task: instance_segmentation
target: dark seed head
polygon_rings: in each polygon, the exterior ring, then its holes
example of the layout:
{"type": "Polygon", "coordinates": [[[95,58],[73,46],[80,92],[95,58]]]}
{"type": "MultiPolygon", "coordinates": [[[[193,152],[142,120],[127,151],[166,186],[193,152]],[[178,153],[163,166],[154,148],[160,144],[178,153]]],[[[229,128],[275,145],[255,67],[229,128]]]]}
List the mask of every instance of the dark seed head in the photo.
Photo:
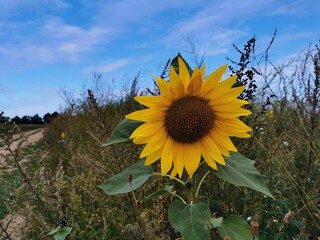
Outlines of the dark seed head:
{"type": "Polygon", "coordinates": [[[213,111],[207,100],[194,96],[187,96],[173,102],[170,107],[166,110],[165,117],[165,127],[167,131],[168,135],[178,142],[183,143],[191,143],[195,142],[199,140],[208,134],[213,127],[214,121],[215,116],[213,111]]]}

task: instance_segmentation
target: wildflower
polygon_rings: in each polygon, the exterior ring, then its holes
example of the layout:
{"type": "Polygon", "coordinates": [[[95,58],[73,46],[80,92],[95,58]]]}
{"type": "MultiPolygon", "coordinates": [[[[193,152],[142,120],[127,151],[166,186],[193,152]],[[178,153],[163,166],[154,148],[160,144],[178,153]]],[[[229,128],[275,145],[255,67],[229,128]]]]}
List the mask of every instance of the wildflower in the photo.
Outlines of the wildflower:
{"type": "Polygon", "coordinates": [[[181,177],[185,168],[191,178],[198,167],[202,157],[211,168],[217,170],[217,164],[226,165],[223,156],[230,157],[229,151],[238,151],[230,139],[230,137],[246,138],[251,136],[246,132],[253,130],[237,118],[241,116],[251,115],[250,111],[241,107],[249,102],[237,98],[246,86],[232,88],[238,76],[232,76],[224,81],[220,82],[221,77],[227,69],[227,65],[222,66],[208,76],[204,82],[204,67],[200,69],[195,68],[191,77],[183,60],[179,57],[178,61],[179,67],[179,74],[171,67],[168,82],[163,79],[155,77],[160,91],[160,96],[141,96],[135,97],[135,100],[149,108],[134,112],[125,117],[129,119],[145,122],[135,130],[130,137],[135,144],[147,144],[141,153],[140,158],[146,157],[145,165],[149,165],[160,159],[161,171],[162,175],[167,174],[172,169],[171,176],[179,175],[181,177]]]}
{"type": "Polygon", "coordinates": [[[65,132],[61,132],[60,137],[61,141],[64,141],[66,135],[65,132]]]}
{"type": "Polygon", "coordinates": [[[265,114],[265,115],[268,119],[272,119],[273,117],[273,112],[271,111],[267,111],[265,114]]]}

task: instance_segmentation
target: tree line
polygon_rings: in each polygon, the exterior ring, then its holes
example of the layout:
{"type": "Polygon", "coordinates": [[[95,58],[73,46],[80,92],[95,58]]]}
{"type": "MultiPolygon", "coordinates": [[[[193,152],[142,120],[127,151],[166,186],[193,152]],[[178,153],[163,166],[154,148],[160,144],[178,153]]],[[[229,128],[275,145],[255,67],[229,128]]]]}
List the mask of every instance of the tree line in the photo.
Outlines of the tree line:
{"type": "Polygon", "coordinates": [[[6,123],[25,124],[41,124],[50,123],[56,118],[59,116],[59,113],[55,111],[56,112],[51,113],[47,113],[42,117],[41,117],[37,114],[33,115],[35,116],[30,116],[26,115],[21,117],[17,116],[10,118],[3,115],[3,112],[0,112],[0,123],[6,123]]]}

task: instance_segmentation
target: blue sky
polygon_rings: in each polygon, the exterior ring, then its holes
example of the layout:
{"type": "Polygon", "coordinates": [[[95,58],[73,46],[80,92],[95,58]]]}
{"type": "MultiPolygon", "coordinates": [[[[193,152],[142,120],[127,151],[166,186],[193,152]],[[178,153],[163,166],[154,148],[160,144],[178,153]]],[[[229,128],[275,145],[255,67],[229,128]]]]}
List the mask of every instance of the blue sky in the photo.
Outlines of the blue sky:
{"type": "Polygon", "coordinates": [[[65,89],[73,93],[75,97],[92,84],[92,72],[102,72],[104,84],[120,89],[141,70],[140,84],[141,88],[151,84],[152,74],[159,75],[167,59],[175,56],[179,52],[192,63],[191,55],[187,53],[188,45],[184,38],[192,35],[196,45],[205,55],[207,71],[211,71],[227,62],[226,56],[233,58],[235,52],[231,44],[241,46],[255,34],[257,41],[257,47],[263,49],[270,40],[275,28],[279,30],[271,54],[272,60],[277,61],[307,48],[309,44],[317,44],[320,37],[320,2],[312,0],[243,0],[239,1],[227,0],[222,1],[188,0],[161,0],[157,1],[145,0],[68,0],[0,0],[0,110],[10,117],[37,114],[41,115],[58,110],[65,104],[61,97],[61,89],[65,89]]]}

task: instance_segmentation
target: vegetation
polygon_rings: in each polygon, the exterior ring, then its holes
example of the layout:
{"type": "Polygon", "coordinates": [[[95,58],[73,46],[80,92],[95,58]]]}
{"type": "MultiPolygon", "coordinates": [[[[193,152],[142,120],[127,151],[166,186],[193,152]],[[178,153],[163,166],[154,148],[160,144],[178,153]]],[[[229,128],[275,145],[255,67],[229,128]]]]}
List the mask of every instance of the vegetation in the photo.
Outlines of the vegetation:
{"type": "MultiPolygon", "coordinates": [[[[155,190],[159,190],[170,180],[159,177],[156,181],[148,181],[146,185],[136,190],[134,195],[124,194],[117,196],[108,196],[97,186],[105,182],[111,176],[138,161],[138,154],[142,148],[131,144],[123,144],[101,147],[110,137],[113,130],[126,114],[142,108],[132,97],[141,94],[158,94],[156,87],[141,92],[137,90],[138,76],[132,81],[131,88],[123,91],[121,96],[101,84],[101,76],[95,76],[96,87],[85,92],[82,99],[69,99],[66,109],[47,126],[43,142],[25,152],[20,148],[6,156],[6,164],[2,166],[0,188],[1,193],[0,218],[9,213],[19,213],[27,217],[28,224],[24,235],[25,239],[53,239],[48,233],[57,227],[73,227],[68,239],[178,239],[181,235],[169,224],[167,209],[171,200],[167,197],[156,198],[148,201],[142,199],[155,190]]],[[[256,165],[266,182],[275,199],[270,198],[246,188],[238,188],[223,182],[213,174],[209,174],[208,181],[204,182],[202,189],[212,213],[217,217],[226,218],[236,213],[249,222],[253,220],[259,223],[259,239],[304,239],[315,239],[320,236],[320,167],[320,102],[320,51],[318,47],[308,49],[300,55],[281,65],[274,65],[269,58],[269,52],[272,41],[265,52],[255,56],[255,41],[253,37],[242,49],[236,48],[240,55],[239,61],[231,60],[231,72],[239,75],[238,84],[246,83],[248,87],[241,97],[250,101],[251,116],[241,119],[253,128],[252,137],[245,140],[234,140],[239,151],[249,158],[256,160],[256,165]]],[[[9,147],[13,134],[19,131],[16,127],[1,135],[2,141],[9,147]]],[[[218,231],[211,231],[212,239],[220,239],[218,231]]],[[[161,76],[167,76],[168,63],[161,76]]],[[[156,163],[152,168],[159,168],[156,163]]]]}

